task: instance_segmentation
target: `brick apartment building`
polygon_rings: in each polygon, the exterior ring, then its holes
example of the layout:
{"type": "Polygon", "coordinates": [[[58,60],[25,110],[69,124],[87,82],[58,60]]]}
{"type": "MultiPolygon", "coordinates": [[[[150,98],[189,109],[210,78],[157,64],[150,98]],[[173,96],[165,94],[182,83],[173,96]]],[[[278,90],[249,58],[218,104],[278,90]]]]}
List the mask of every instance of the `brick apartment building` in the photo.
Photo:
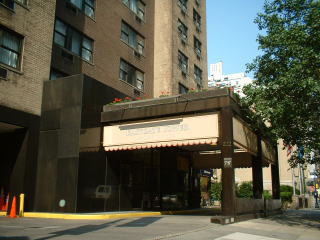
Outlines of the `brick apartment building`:
{"type": "Polygon", "coordinates": [[[160,95],[168,95],[181,93],[185,93],[189,90],[194,89],[200,89],[207,88],[207,50],[206,17],[206,1],[194,0],[179,0],[175,1],[169,0],[163,0],[161,1],[155,1],[155,41],[154,50],[155,54],[154,65],[154,94],[156,97],[160,95]]]}
{"type": "Polygon", "coordinates": [[[36,172],[39,128],[41,109],[43,83],[49,78],[53,31],[55,15],[55,0],[50,0],[42,1],[38,0],[32,1],[21,0],[17,1],[1,0],[0,3],[0,142],[1,146],[0,157],[0,189],[6,193],[17,194],[23,192],[28,196],[26,199],[26,207],[31,208],[33,204],[35,193],[36,172]]]}
{"type": "Polygon", "coordinates": [[[163,1],[147,0],[0,0],[0,140],[6,151],[1,151],[1,159],[5,159],[5,168],[1,168],[1,186],[6,193],[18,194],[22,192],[26,193],[26,208],[30,210],[49,211],[66,211],[73,212],[94,209],[84,203],[83,198],[85,190],[95,185],[104,177],[105,171],[99,176],[99,170],[106,168],[105,154],[101,145],[102,137],[102,125],[99,118],[104,104],[111,102],[114,98],[133,97],[150,98],[160,96],[162,91],[171,94],[183,93],[192,88],[207,88],[206,17],[206,1],[192,0],[163,1]],[[57,205],[61,199],[65,200],[66,206],[62,208],[57,205]],[[91,182],[85,179],[93,178],[91,182]]]}

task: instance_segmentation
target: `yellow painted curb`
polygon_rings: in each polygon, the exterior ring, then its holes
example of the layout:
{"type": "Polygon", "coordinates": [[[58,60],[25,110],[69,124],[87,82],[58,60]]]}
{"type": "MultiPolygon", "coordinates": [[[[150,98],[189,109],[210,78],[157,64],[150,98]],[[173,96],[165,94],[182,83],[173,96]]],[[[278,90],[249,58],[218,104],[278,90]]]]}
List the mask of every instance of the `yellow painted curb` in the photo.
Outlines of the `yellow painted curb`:
{"type": "Polygon", "coordinates": [[[23,217],[38,218],[46,218],[53,219],[51,218],[59,219],[63,219],[84,220],[99,220],[106,219],[123,218],[142,217],[153,216],[157,216],[161,215],[161,212],[153,212],[133,213],[126,213],[120,214],[122,213],[116,214],[69,214],[49,213],[43,213],[29,212],[25,212],[23,217]]]}
{"type": "Polygon", "coordinates": [[[6,216],[6,212],[0,212],[0,216],[6,216]]]}
{"type": "Polygon", "coordinates": [[[190,213],[202,213],[206,211],[207,210],[196,209],[194,210],[180,210],[172,211],[150,212],[136,212],[105,214],[86,214],[56,213],[52,213],[30,212],[25,212],[23,217],[36,218],[60,219],[81,220],[103,220],[108,219],[123,218],[144,217],[152,216],[169,215],[187,214],[190,213]]]}

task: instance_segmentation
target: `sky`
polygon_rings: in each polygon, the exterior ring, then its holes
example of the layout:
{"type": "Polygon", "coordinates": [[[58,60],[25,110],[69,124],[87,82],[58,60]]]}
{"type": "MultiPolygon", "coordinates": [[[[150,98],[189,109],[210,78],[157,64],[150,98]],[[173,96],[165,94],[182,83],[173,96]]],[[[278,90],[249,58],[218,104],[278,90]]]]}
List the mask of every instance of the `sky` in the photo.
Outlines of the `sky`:
{"type": "MultiPolygon", "coordinates": [[[[258,12],[262,12],[264,0],[207,0],[207,21],[208,55],[208,66],[219,61],[223,61],[223,74],[227,74],[245,72],[247,63],[251,62],[259,54],[258,45],[256,41],[259,31],[257,25],[253,22],[258,12]]],[[[253,77],[253,73],[248,73],[248,77],[253,77]]]]}

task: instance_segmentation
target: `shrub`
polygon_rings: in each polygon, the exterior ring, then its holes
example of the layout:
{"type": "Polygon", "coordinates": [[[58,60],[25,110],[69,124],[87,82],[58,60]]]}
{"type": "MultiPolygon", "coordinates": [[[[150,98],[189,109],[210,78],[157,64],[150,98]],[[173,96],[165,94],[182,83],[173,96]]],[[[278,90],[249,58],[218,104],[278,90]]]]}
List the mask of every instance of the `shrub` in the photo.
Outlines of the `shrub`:
{"type": "Polygon", "coordinates": [[[292,202],[292,194],[293,196],[292,192],[280,192],[280,196],[281,200],[282,203],[287,202],[292,202]]]}
{"type": "Polygon", "coordinates": [[[211,184],[210,193],[211,199],[214,201],[221,201],[222,184],[221,182],[215,182],[211,184]]]}
{"type": "Polygon", "coordinates": [[[280,192],[293,192],[293,187],[288,185],[280,185],[280,192]]]}
{"type": "MultiPolygon", "coordinates": [[[[280,185],[280,192],[289,192],[293,193],[293,187],[288,185],[280,185]]],[[[296,190],[296,194],[298,194],[299,196],[300,192],[297,188],[296,190]]]]}
{"type": "Polygon", "coordinates": [[[264,199],[272,199],[272,195],[268,190],[264,190],[263,193],[264,199]]]}
{"type": "Polygon", "coordinates": [[[237,197],[242,198],[252,198],[253,196],[253,186],[252,182],[244,182],[240,184],[238,188],[237,186],[236,193],[237,197]]]}

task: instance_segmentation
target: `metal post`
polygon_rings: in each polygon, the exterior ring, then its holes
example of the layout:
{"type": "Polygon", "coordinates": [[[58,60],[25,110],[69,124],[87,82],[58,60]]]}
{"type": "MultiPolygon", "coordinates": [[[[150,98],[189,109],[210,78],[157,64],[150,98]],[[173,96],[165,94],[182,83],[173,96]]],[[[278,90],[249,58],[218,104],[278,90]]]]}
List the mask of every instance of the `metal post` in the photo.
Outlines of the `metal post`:
{"type": "Polygon", "coordinates": [[[294,197],[296,195],[295,182],[295,177],[294,170],[295,169],[291,168],[292,179],[293,193],[294,197]]]}
{"type": "Polygon", "coordinates": [[[301,173],[301,168],[299,163],[298,165],[298,170],[299,182],[299,186],[300,196],[302,193],[302,188],[301,173]]]}
{"type": "Polygon", "coordinates": [[[24,198],[25,196],[22,192],[20,195],[20,203],[19,212],[19,216],[22,217],[24,216],[24,198]]]}

